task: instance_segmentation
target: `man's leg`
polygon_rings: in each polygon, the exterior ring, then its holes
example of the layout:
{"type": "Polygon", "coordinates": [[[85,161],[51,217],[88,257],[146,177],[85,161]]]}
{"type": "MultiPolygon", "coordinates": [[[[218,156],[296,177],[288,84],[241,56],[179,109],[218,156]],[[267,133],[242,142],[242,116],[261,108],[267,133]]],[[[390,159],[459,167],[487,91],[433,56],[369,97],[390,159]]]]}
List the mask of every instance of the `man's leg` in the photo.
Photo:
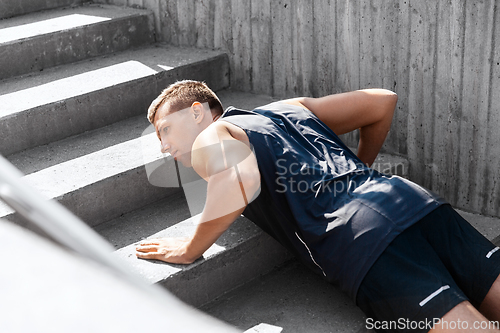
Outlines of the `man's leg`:
{"type": "Polygon", "coordinates": [[[500,275],[495,281],[491,287],[479,308],[479,311],[490,320],[495,321],[500,321],[500,275]]]}
{"type": "Polygon", "coordinates": [[[456,306],[445,315],[441,319],[429,333],[448,332],[500,332],[495,325],[491,323],[479,312],[474,308],[470,302],[464,301],[456,306]]]}
{"type": "Polygon", "coordinates": [[[449,206],[445,205],[435,211],[435,221],[439,222],[427,221],[422,225],[425,235],[456,282],[459,287],[467,296],[470,302],[474,306],[487,318],[492,321],[500,321],[500,252],[498,247],[489,241],[449,206]]]}

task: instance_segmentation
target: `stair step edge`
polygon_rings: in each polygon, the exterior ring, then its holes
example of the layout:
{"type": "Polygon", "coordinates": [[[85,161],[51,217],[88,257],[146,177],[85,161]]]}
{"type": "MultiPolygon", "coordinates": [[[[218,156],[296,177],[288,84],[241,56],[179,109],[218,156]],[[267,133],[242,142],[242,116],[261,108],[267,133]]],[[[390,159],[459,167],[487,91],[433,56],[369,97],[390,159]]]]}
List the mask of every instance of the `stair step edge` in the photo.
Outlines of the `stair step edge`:
{"type": "MultiPolygon", "coordinates": [[[[291,258],[290,253],[268,235],[264,233],[249,220],[242,216],[238,218],[210,249],[206,251],[202,258],[189,265],[175,265],[158,261],[138,259],[135,255],[135,247],[139,242],[134,243],[117,250],[115,255],[128,263],[132,269],[141,275],[149,282],[158,284],[166,288],[182,300],[194,306],[200,306],[233,289],[271,270],[285,261],[291,258]]],[[[187,219],[148,237],[147,239],[165,237],[184,237],[192,235],[196,226],[193,222],[197,217],[187,219]]]]}
{"type": "Polygon", "coordinates": [[[5,107],[0,115],[0,152],[4,155],[9,155],[23,150],[55,141],[140,114],[145,115],[148,106],[161,90],[178,79],[187,78],[202,80],[212,84],[215,90],[225,88],[229,85],[227,56],[220,52],[167,47],[161,44],[151,47],[121,53],[117,55],[75,65],[76,69],[68,70],[70,66],[61,67],[59,71],[53,71],[42,77],[35,78],[41,85],[31,86],[29,77],[23,77],[19,83],[12,79],[3,86],[4,91],[12,91],[0,96],[0,101],[5,107]],[[94,84],[97,78],[101,82],[96,89],[94,84]],[[28,101],[19,103],[19,99],[28,101]],[[57,78],[51,82],[49,78],[57,78]]]}
{"type": "Polygon", "coordinates": [[[5,19],[28,14],[35,12],[46,10],[71,6],[80,5],[85,1],[83,0],[61,0],[53,1],[55,0],[45,1],[39,0],[35,1],[31,0],[19,0],[15,1],[0,1],[0,19],[5,19]]]}
{"type": "Polygon", "coordinates": [[[100,5],[90,5],[39,12],[0,21],[0,53],[10,55],[4,58],[0,70],[0,79],[42,70],[62,64],[66,64],[91,57],[125,50],[131,47],[154,43],[153,13],[149,11],[121,7],[100,5]]]}

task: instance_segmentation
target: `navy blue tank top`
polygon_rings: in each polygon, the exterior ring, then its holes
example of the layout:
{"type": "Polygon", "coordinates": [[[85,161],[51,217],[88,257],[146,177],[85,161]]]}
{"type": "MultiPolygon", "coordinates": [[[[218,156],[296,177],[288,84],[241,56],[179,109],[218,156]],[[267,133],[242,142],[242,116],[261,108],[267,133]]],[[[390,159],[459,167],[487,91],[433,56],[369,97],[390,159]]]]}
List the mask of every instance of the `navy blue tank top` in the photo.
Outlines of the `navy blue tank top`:
{"type": "Polygon", "coordinates": [[[400,177],[381,174],[367,167],[343,143],[334,132],[307,109],[280,102],[276,102],[250,111],[228,108],[220,119],[242,128],[246,133],[253,148],[261,175],[261,192],[246,208],[243,214],[281,243],[313,270],[338,286],[355,300],[358,288],[370,267],[395,237],[444,202],[441,198],[417,185],[400,177]]]}

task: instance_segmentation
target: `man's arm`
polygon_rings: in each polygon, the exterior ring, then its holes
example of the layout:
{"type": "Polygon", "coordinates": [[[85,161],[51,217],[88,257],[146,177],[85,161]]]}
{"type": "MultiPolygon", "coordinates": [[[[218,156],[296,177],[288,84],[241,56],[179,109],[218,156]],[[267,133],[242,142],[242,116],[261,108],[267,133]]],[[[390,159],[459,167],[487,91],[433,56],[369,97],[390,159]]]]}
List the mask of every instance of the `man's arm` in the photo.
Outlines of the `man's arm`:
{"type": "Polygon", "coordinates": [[[197,227],[193,236],[188,238],[168,238],[143,242],[137,248],[137,257],[145,259],[156,259],[172,263],[185,264],[191,263],[201,256],[222,234],[244,210],[248,202],[260,188],[260,176],[255,157],[247,145],[233,138],[223,123],[218,122],[212,125],[202,132],[193,145],[192,161],[193,167],[200,176],[208,181],[206,202],[197,227]]]}
{"type": "Polygon", "coordinates": [[[350,132],[356,129],[360,128],[360,139],[358,147],[358,157],[366,164],[370,166],[374,161],[384,142],[391,125],[392,120],[397,101],[397,95],[389,90],[381,89],[367,89],[350,92],[331,95],[319,98],[314,98],[302,97],[284,101],[284,102],[305,107],[312,112],[338,135],[350,132]]]}

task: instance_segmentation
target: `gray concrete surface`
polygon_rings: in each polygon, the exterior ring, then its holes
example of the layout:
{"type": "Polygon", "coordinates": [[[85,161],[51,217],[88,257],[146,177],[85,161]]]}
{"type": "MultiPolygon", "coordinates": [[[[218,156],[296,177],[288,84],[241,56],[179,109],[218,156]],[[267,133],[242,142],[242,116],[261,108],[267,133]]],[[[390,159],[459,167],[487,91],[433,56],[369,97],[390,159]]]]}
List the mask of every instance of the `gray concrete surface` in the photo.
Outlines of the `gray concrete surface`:
{"type": "Polygon", "coordinates": [[[410,166],[408,159],[401,156],[390,154],[384,153],[380,153],[377,157],[371,167],[372,168],[382,173],[392,175],[396,175],[400,176],[404,178],[409,178],[410,166]]]}
{"type": "Polygon", "coordinates": [[[134,47],[155,42],[152,13],[148,11],[117,7],[90,5],[39,12],[0,21],[0,36],[10,37],[3,42],[0,37],[0,54],[4,55],[0,69],[0,79],[11,77],[52,67],[57,65],[66,64],[91,57],[125,50],[134,47]],[[70,24],[79,18],[88,18],[93,20],[103,17],[104,21],[89,24],[85,24],[67,29],[63,26],[56,31],[51,31],[53,23],[51,20],[60,20],[66,17],[70,24]],[[23,35],[33,25],[37,25],[33,29],[33,36],[23,35]],[[19,33],[21,38],[14,40],[9,38],[19,33]]]}
{"type": "MultiPolygon", "coordinates": [[[[117,144],[112,144],[102,149],[93,149],[88,147],[94,144],[100,147],[107,144],[94,138],[106,138],[109,129],[104,128],[91,135],[77,137],[58,144],[59,152],[53,157],[59,162],[48,167],[46,161],[52,159],[52,150],[37,149],[31,154],[26,152],[17,158],[17,164],[26,165],[36,171],[25,176],[23,180],[35,188],[48,198],[55,198],[91,226],[105,221],[181,190],[177,187],[165,188],[156,187],[150,184],[147,177],[144,165],[163,157],[158,148],[158,139],[153,135],[131,139],[117,144]],[[78,150],[78,145],[86,146],[86,151],[94,151],[87,154],[72,158],[71,154],[65,156],[64,151],[78,150]],[[90,136],[93,140],[85,141],[90,136]],[[36,166],[40,164],[47,167],[36,166]]],[[[130,127],[129,122],[124,122],[122,127],[115,123],[112,130],[120,133],[127,131],[130,127]]],[[[12,209],[0,203],[0,216],[5,217],[10,216],[12,209]]],[[[178,179],[173,164],[172,178],[178,179]]],[[[10,217],[18,222],[18,218],[10,217]]]]}
{"type": "Polygon", "coordinates": [[[139,138],[144,130],[149,126],[149,123],[144,115],[129,118],[104,127],[89,131],[44,145],[22,151],[8,156],[9,161],[24,174],[30,174],[56,165],[77,158],[96,152],[127,141],[139,138]]]}
{"type": "Polygon", "coordinates": [[[26,14],[38,11],[43,10],[66,6],[71,6],[81,4],[84,0],[39,0],[35,1],[31,0],[19,0],[15,1],[0,1],[0,19],[3,19],[26,14]]]}
{"type": "Polygon", "coordinates": [[[182,237],[191,235],[196,226],[190,217],[190,213],[184,196],[176,195],[164,199],[95,227],[96,231],[109,241],[118,249],[116,253],[118,257],[123,258],[140,274],[151,283],[156,283],[165,287],[174,294],[190,304],[199,306],[269,271],[289,258],[289,254],[271,238],[261,232],[253,223],[242,217],[235,222],[225,234],[205,253],[203,257],[191,265],[174,265],[156,261],[149,261],[136,258],[135,253],[135,245],[140,241],[147,238],[168,237],[182,237]]]}
{"type": "Polygon", "coordinates": [[[480,232],[484,236],[491,241],[497,245],[500,245],[500,218],[486,216],[479,214],[468,212],[458,209],[456,209],[458,213],[480,232]]]}
{"type": "Polygon", "coordinates": [[[145,331],[193,332],[239,332],[235,328],[207,316],[200,312],[183,304],[170,294],[153,286],[148,287],[152,295],[123,279],[113,271],[87,259],[76,255],[6,221],[0,221],[0,257],[3,272],[0,276],[0,283],[2,287],[2,302],[0,302],[0,325],[2,332],[17,333],[36,332],[65,333],[114,332],[119,333],[145,331]]]}
{"type": "Polygon", "coordinates": [[[126,213],[118,217],[95,226],[93,229],[107,240],[118,250],[149,237],[190,218],[191,216],[185,197],[182,192],[159,200],[144,206],[131,212],[126,213]]]}
{"type": "Polygon", "coordinates": [[[211,315],[244,330],[260,323],[264,323],[283,328],[283,333],[368,332],[365,328],[365,316],[346,295],[336,288],[308,270],[305,266],[295,260],[291,260],[268,274],[258,278],[200,308],[211,315]]]}
{"type": "MultiPolygon", "coordinates": [[[[138,259],[135,255],[135,247],[138,241],[117,250],[116,255],[128,262],[131,267],[148,281],[163,286],[182,300],[194,306],[200,306],[229,291],[269,271],[289,258],[289,254],[281,245],[265,234],[251,222],[247,219],[240,217],[231,226],[202,257],[190,265],[177,265],[156,261],[138,259]]],[[[192,218],[176,222],[175,210],[168,204],[169,198],[162,202],[120,218],[110,223],[120,227],[107,228],[106,224],[97,227],[98,231],[115,244],[124,244],[120,239],[126,239],[126,243],[131,240],[131,235],[118,231],[122,228],[126,230],[144,230],[144,223],[148,228],[155,228],[159,225],[170,225],[164,229],[154,234],[149,234],[147,238],[176,237],[186,237],[192,235],[196,226],[192,218]],[[161,204],[169,207],[158,209],[161,204]],[[174,215],[172,219],[172,210],[174,215]]],[[[144,236],[144,231],[139,231],[134,238],[144,236]]]]}
{"type": "Polygon", "coordinates": [[[0,112],[0,152],[5,156],[29,148],[49,143],[82,132],[107,125],[134,115],[144,115],[151,101],[169,84],[180,78],[191,78],[205,81],[217,89],[227,88],[228,82],[228,69],[227,58],[218,52],[181,48],[174,48],[163,45],[157,45],[136,50],[128,51],[111,56],[59,67],[34,76],[12,79],[0,83],[0,102],[3,106],[0,112]]]}

